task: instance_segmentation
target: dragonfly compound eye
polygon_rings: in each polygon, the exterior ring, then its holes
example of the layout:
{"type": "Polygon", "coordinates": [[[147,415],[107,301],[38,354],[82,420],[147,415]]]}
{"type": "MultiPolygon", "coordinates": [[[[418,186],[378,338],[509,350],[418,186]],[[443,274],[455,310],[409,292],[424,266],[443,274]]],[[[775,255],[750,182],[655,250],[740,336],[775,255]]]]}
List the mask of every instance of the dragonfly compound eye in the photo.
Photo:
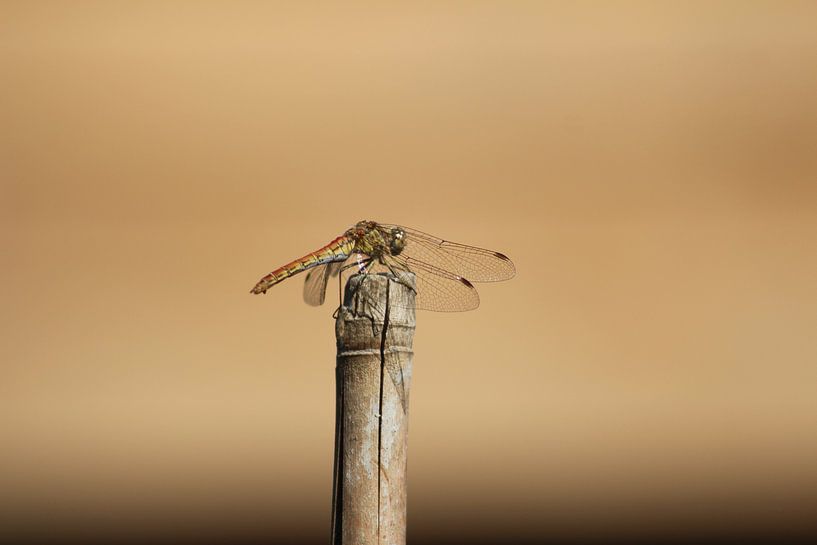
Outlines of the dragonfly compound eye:
{"type": "Polygon", "coordinates": [[[395,256],[400,254],[403,250],[405,246],[405,234],[403,230],[399,228],[393,228],[391,231],[391,240],[389,246],[390,254],[395,256]]]}

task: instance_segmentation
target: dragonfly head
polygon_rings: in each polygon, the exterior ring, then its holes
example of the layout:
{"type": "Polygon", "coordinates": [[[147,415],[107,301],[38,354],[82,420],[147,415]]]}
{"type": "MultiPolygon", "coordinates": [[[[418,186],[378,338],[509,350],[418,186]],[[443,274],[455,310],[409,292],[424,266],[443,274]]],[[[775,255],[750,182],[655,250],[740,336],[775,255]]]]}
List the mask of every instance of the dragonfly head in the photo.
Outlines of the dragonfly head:
{"type": "Polygon", "coordinates": [[[395,227],[390,230],[390,235],[389,248],[390,254],[395,256],[400,254],[403,250],[405,246],[405,232],[400,227],[395,227]]]}

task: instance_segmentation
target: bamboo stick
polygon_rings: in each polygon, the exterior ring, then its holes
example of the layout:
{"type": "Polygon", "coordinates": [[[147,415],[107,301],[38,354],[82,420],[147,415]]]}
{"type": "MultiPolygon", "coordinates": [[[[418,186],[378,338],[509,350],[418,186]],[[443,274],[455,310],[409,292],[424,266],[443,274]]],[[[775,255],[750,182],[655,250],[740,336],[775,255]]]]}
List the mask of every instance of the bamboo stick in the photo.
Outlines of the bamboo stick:
{"type": "Polygon", "coordinates": [[[332,545],[404,545],[406,540],[406,462],[408,431],[408,404],[413,354],[412,347],[415,324],[414,291],[406,285],[414,286],[414,276],[405,272],[400,282],[385,274],[357,274],[348,280],[343,304],[339,310],[336,322],[337,343],[335,460],[333,494],[332,529],[332,545]]]}

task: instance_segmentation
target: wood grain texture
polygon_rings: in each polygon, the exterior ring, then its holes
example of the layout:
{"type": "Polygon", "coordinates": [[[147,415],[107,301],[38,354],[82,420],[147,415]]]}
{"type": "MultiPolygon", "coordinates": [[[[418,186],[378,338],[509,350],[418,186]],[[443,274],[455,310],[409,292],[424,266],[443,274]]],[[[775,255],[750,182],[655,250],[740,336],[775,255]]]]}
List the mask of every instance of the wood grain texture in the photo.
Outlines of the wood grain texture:
{"type": "Polygon", "coordinates": [[[336,325],[337,350],[336,388],[337,398],[335,459],[332,524],[332,544],[403,545],[405,541],[406,515],[406,463],[408,432],[408,404],[413,354],[412,347],[415,324],[413,274],[404,274],[399,282],[385,274],[360,274],[349,278],[343,304],[339,310],[336,325]]]}

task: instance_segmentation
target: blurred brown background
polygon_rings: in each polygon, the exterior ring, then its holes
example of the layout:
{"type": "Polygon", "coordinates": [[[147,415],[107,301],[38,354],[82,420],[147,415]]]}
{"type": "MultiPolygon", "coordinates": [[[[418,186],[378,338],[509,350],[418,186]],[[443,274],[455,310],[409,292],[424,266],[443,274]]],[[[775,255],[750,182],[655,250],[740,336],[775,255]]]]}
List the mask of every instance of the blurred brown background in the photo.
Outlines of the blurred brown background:
{"type": "Polygon", "coordinates": [[[302,304],[300,277],[255,298],[247,292],[262,274],[329,241],[360,218],[402,223],[452,239],[497,249],[513,257],[519,275],[509,283],[481,286],[482,307],[471,314],[418,314],[409,464],[410,542],[429,543],[669,539],[803,537],[817,528],[817,319],[817,6],[812,2],[635,2],[271,3],[3,2],[0,14],[0,239],[2,243],[0,362],[0,539],[17,542],[86,542],[319,543],[328,541],[334,407],[333,301],[318,310],[302,304]]]}

